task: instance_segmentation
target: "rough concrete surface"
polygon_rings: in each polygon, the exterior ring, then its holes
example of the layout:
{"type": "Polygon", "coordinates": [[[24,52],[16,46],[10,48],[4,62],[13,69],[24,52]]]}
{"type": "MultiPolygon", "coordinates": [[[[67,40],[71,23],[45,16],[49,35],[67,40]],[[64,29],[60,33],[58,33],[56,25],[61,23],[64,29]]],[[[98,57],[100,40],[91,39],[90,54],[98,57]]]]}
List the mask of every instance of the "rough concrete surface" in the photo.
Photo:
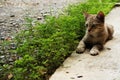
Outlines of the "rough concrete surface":
{"type": "Polygon", "coordinates": [[[106,17],[106,23],[108,23],[114,25],[115,32],[114,34],[114,38],[106,43],[105,46],[105,48],[99,55],[95,56],[91,56],[90,53],[89,55],[87,50],[84,54],[76,54],[74,51],[73,54],[69,57],[67,58],[63,64],[63,66],[60,66],[56,71],[51,77],[49,80],[120,80],[120,7],[115,7],[106,17]]]}

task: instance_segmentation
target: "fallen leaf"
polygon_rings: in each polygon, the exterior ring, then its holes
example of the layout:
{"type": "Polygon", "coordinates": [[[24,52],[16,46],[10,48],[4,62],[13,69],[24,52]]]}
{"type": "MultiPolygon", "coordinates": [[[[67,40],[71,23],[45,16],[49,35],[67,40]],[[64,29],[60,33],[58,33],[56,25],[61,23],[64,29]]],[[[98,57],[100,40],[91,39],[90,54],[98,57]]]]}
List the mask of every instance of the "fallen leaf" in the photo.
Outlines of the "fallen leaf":
{"type": "Polygon", "coordinates": [[[8,76],[8,79],[10,80],[13,76],[13,74],[11,72],[8,76]]]}

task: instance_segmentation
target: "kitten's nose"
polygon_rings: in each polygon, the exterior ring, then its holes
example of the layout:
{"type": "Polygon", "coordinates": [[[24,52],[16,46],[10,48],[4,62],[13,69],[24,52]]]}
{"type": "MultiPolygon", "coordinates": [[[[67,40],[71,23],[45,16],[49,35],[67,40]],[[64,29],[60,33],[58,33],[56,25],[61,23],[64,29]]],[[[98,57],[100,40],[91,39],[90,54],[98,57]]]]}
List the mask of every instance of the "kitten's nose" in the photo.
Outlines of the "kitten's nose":
{"type": "Polygon", "coordinates": [[[89,32],[93,29],[91,27],[88,27],[88,32],[89,32]]]}
{"type": "Polygon", "coordinates": [[[92,29],[88,29],[88,32],[92,31],[90,30],[92,29]]]}

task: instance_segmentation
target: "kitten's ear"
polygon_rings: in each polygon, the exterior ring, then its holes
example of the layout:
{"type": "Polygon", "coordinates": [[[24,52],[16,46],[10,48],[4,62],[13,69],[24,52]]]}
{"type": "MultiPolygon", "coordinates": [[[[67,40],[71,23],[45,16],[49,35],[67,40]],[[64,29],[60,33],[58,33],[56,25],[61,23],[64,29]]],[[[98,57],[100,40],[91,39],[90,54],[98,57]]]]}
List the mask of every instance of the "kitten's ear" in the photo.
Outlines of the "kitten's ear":
{"type": "Polygon", "coordinates": [[[97,15],[96,18],[97,16],[97,20],[98,19],[102,22],[104,22],[105,15],[104,14],[101,10],[97,15]]]}
{"type": "Polygon", "coordinates": [[[86,12],[83,12],[83,14],[86,21],[87,19],[89,16],[90,15],[86,12]]]}

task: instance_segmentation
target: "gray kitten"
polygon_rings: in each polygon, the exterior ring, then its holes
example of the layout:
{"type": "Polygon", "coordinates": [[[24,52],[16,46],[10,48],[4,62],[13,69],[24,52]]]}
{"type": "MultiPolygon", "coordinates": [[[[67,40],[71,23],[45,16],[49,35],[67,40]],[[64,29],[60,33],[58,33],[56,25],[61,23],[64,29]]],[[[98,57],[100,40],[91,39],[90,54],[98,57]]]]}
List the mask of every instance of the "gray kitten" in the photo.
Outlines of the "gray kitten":
{"type": "Polygon", "coordinates": [[[85,20],[86,20],[85,24],[86,28],[86,33],[85,35],[79,43],[79,44],[76,50],[77,53],[82,53],[84,52],[86,48],[90,48],[90,54],[94,56],[99,54],[99,52],[102,48],[103,50],[103,46],[106,42],[107,41],[113,38],[113,34],[114,32],[113,27],[114,26],[110,25],[104,23],[105,17],[104,13],[101,11],[96,15],[85,13],[84,14],[85,20]]]}

